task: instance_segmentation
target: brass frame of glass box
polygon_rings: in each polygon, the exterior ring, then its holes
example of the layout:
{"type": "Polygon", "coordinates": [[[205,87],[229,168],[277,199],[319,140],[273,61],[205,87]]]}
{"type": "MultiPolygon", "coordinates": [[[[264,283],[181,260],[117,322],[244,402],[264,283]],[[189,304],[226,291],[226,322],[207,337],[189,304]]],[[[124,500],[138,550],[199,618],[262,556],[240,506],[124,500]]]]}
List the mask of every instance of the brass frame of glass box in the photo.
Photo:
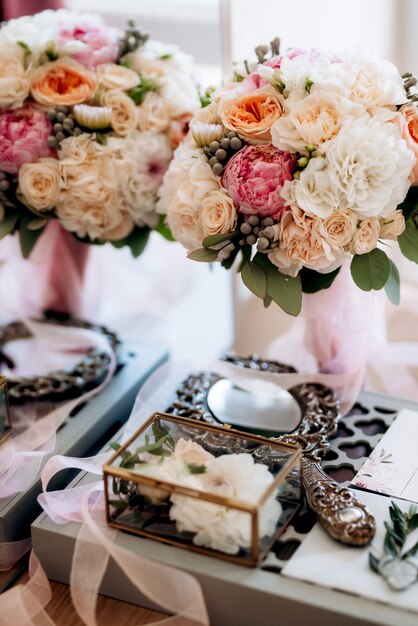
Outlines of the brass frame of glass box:
{"type": "MultiPolygon", "coordinates": [[[[103,467],[103,473],[106,507],[106,519],[109,526],[172,545],[217,558],[252,567],[259,565],[268,553],[278,535],[279,528],[260,554],[257,512],[299,460],[301,466],[302,452],[300,446],[275,441],[268,438],[243,432],[232,428],[227,424],[222,426],[205,423],[175,416],[161,412],[155,412],[148,419],[111,457],[103,467]],[[124,468],[117,468],[110,466],[148,427],[155,419],[159,417],[166,421],[186,426],[192,426],[202,430],[216,432],[223,431],[238,438],[247,440],[277,448],[284,448],[294,452],[294,456],[286,462],[271,485],[256,505],[247,505],[234,499],[221,497],[214,494],[208,494],[211,499],[203,498],[204,492],[188,488],[169,481],[162,481],[146,476],[140,476],[124,468]],[[110,511],[108,485],[108,476],[119,478],[152,487],[161,488],[168,487],[173,492],[199,499],[230,507],[250,514],[252,522],[252,536],[251,559],[245,559],[199,546],[185,544],[174,539],[159,536],[153,532],[132,528],[114,521],[110,517],[110,511]]],[[[283,533],[289,522],[279,530],[283,533]]]]}
{"type": "Polygon", "coordinates": [[[2,434],[0,431],[0,444],[4,442],[10,435],[12,431],[12,426],[10,414],[8,395],[7,380],[5,376],[0,375],[0,389],[4,387],[5,397],[5,410],[7,422],[8,425],[2,434]]]}

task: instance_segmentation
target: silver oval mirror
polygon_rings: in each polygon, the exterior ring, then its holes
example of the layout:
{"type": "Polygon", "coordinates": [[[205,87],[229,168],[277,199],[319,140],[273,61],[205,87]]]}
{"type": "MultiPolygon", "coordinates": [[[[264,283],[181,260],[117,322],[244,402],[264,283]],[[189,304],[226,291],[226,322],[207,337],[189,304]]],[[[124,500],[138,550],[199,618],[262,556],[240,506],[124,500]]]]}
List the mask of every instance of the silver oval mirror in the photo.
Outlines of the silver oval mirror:
{"type": "Polygon", "coordinates": [[[273,395],[266,395],[247,391],[235,385],[230,380],[222,379],[214,383],[209,389],[206,400],[209,410],[216,419],[223,423],[227,423],[234,427],[260,432],[267,431],[272,434],[279,434],[290,433],[296,429],[302,418],[301,407],[292,395],[286,390],[280,389],[273,395]]]}

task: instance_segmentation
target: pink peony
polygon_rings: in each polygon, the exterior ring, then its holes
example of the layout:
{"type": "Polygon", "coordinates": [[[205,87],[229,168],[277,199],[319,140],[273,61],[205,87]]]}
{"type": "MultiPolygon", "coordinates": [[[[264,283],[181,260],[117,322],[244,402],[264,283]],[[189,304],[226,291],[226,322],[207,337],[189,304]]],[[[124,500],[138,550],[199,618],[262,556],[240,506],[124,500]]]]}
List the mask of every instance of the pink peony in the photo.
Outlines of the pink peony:
{"type": "Polygon", "coordinates": [[[33,163],[42,157],[55,156],[55,151],[48,147],[47,142],[52,130],[51,124],[47,116],[42,112],[29,105],[19,109],[3,111],[0,115],[0,170],[15,175],[24,163],[33,163]]]}
{"type": "Polygon", "coordinates": [[[293,174],[297,167],[297,160],[295,156],[287,152],[282,152],[271,146],[252,146],[248,145],[231,158],[225,168],[222,180],[222,184],[228,191],[234,203],[239,211],[245,214],[256,214],[262,217],[271,216],[279,217],[284,207],[285,200],[281,196],[281,191],[285,182],[293,178],[293,174]]]}
{"type": "Polygon", "coordinates": [[[94,70],[97,65],[105,63],[112,63],[116,62],[118,49],[118,42],[112,30],[90,25],[66,26],[62,27],[59,33],[59,49],[62,50],[64,46],[74,41],[78,41],[85,44],[85,49],[69,55],[90,70],[94,70]]]}

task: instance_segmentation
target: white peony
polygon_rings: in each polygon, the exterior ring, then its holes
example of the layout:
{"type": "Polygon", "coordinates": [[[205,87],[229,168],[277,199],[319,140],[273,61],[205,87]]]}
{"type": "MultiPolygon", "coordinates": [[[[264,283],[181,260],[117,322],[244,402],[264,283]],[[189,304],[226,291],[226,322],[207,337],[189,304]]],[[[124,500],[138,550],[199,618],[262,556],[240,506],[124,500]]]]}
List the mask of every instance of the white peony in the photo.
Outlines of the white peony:
{"type": "Polygon", "coordinates": [[[414,158],[405,141],[401,139],[399,131],[394,125],[365,116],[355,120],[351,118],[347,119],[336,138],[325,147],[327,167],[326,169],[336,202],[335,208],[353,210],[362,218],[376,216],[387,216],[402,202],[409,188],[409,178],[414,162],[414,158]]]}
{"type": "Polygon", "coordinates": [[[322,218],[326,218],[332,214],[333,210],[340,207],[339,203],[340,199],[334,188],[333,182],[331,178],[326,159],[321,157],[311,158],[305,169],[301,172],[299,180],[295,179],[286,183],[282,191],[282,196],[286,199],[288,204],[294,203],[304,210],[322,218]]]}
{"type": "Polygon", "coordinates": [[[317,89],[301,100],[293,101],[289,98],[286,102],[287,112],[274,123],[271,129],[272,143],[281,150],[303,153],[307,154],[306,145],[317,147],[334,138],[338,133],[347,117],[361,117],[365,112],[364,108],[337,94],[323,89],[317,89]]]}
{"type": "Polygon", "coordinates": [[[142,132],[136,130],[129,133],[122,141],[120,148],[120,157],[116,164],[120,188],[121,202],[138,226],[155,226],[157,218],[156,210],[159,188],[172,157],[172,151],[170,147],[168,138],[163,134],[157,134],[149,131],[142,132]]]}
{"type": "MultiPolygon", "coordinates": [[[[170,509],[170,519],[175,520],[178,531],[194,533],[193,541],[196,545],[200,545],[230,554],[237,554],[241,548],[249,548],[252,544],[252,533],[251,516],[247,513],[199,499],[172,493],[170,498],[172,505],[170,509]]],[[[256,504],[275,479],[265,464],[255,463],[252,456],[246,453],[223,455],[208,461],[205,473],[192,475],[190,479],[190,486],[201,489],[207,493],[249,504],[256,504]]],[[[282,511],[280,504],[273,495],[262,508],[259,520],[259,538],[273,535],[282,511]]]]}
{"type": "Polygon", "coordinates": [[[352,84],[346,95],[353,101],[361,104],[368,110],[374,114],[378,113],[377,108],[382,107],[389,107],[393,108],[398,105],[405,104],[407,100],[401,76],[395,65],[390,62],[375,58],[370,54],[366,57],[358,54],[354,56],[347,56],[344,60],[344,65],[347,69],[347,71],[353,79],[352,84]]]}

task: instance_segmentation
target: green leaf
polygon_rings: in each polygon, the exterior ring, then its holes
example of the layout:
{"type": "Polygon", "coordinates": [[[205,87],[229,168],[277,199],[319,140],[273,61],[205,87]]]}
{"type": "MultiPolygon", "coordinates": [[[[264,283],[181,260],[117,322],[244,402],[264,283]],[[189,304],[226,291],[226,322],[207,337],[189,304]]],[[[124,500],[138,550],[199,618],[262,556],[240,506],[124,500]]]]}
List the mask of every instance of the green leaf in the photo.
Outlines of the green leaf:
{"type": "Polygon", "coordinates": [[[220,234],[208,236],[203,240],[203,244],[204,248],[210,248],[215,245],[231,239],[241,232],[239,231],[235,231],[233,232],[220,234]]]}
{"type": "Polygon", "coordinates": [[[200,248],[189,253],[187,256],[189,259],[201,262],[211,262],[216,260],[218,256],[218,251],[216,250],[208,249],[204,248],[200,248]]]}
{"type": "Polygon", "coordinates": [[[175,240],[171,232],[171,231],[165,221],[165,216],[160,214],[158,217],[158,222],[156,227],[155,228],[156,232],[157,232],[167,240],[167,241],[174,242],[175,240]]]}
{"type": "Polygon", "coordinates": [[[399,553],[398,549],[395,543],[388,532],[386,534],[384,542],[384,548],[386,553],[391,555],[392,556],[397,557],[399,553]]]}
{"type": "Polygon", "coordinates": [[[0,239],[4,237],[12,232],[20,216],[20,213],[14,211],[12,212],[6,212],[5,217],[0,222],[0,239]]]}
{"type": "Polygon", "coordinates": [[[402,559],[404,559],[415,556],[417,554],[418,550],[418,541],[413,547],[404,554],[402,555],[402,559]]]}
{"type": "Polygon", "coordinates": [[[42,229],[34,230],[29,230],[28,226],[31,221],[33,221],[31,217],[23,217],[20,223],[19,235],[21,250],[23,256],[26,260],[29,256],[43,230],[42,229]]]}
{"type": "Polygon", "coordinates": [[[123,239],[116,241],[111,241],[112,245],[116,248],[121,248],[125,246],[129,247],[131,251],[132,256],[135,258],[139,257],[144,250],[147,244],[149,238],[150,232],[148,228],[135,228],[128,236],[123,239]]]}
{"type": "Polygon", "coordinates": [[[404,202],[400,204],[397,208],[402,210],[405,220],[409,220],[418,210],[418,186],[411,186],[405,198],[404,202]]]}
{"type": "Polygon", "coordinates": [[[282,274],[268,259],[264,254],[257,253],[254,258],[254,262],[263,268],[266,274],[267,280],[267,295],[284,311],[290,315],[297,316],[300,312],[302,304],[302,286],[300,276],[292,277],[282,274]]]}
{"type": "Polygon", "coordinates": [[[326,274],[322,274],[310,269],[306,268],[302,268],[300,271],[300,275],[302,286],[302,291],[305,293],[315,293],[321,290],[329,288],[337,276],[340,270],[340,267],[331,272],[326,274]]]}
{"type": "Polygon", "coordinates": [[[408,220],[406,223],[406,227],[404,232],[399,236],[397,240],[399,244],[401,251],[406,258],[418,264],[418,229],[412,220],[408,220]]]}
{"type": "Polygon", "coordinates": [[[139,85],[133,88],[128,91],[128,95],[134,102],[138,106],[142,103],[147,93],[152,91],[157,92],[159,88],[158,85],[154,79],[145,78],[144,76],[140,75],[140,79],[141,81],[139,85]]]}
{"type": "Polygon", "coordinates": [[[31,54],[31,50],[29,46],[23,41],[19,41],[15,42],[25,51],[25,56],[27,56],[31,54]]]}
{"type": "Polygon", "coordinates": [[[268,308],[271,304],[273,300],[272,299],[269,295],[266,295],[266,296],[263,301],[263,304],[264,308],[268,308]]]}
{"type": "Polygon", "coordinates": [[[390,301],[395,305],[399,305],[400,301],[400,279],[399,272],[395,264],[390,260],[390,264],[391,268],[389,276],[387,281],[384,287],[386,293],[390,301]]]}
{"type": "Polygon", "coordinates": [[[408,528],[410,531],[414,530],[418,528],[418,513],[416,513],[412,516],[411,516],[408,522],[408,528]]]}
{"type": "Polygon", "coordinates": [[[101,145],[107,145],[107,138],[106,134],[100,133],[101,132],[96,132],[96,138],[97,142],[101,145]]]}
{"type": "Polygon", "coordinates": [[[116,442],[109,442],[109,447],[114,450],[117,451],[120,449],[121,446],[122,445],[116,442]]]}
{"type": "Polygon", "coordinates": [[[351,264],[351,273],[354,281],[359,288],[365,291],[378,290],[384,287],[388,280],[391,270],[390,260],[382,250],[376,248],[369,253],[358,255],[354,255],[351,264]]]}
{"type": "Polygon", "coordinates": [[[165,54],[161,54],[158,58],[161,60],[167,60],[171,58],[172,58],[173,55],[170,53],[163,53],[165,54]]]}
{"type": "Polygon", "coordinates": [[[186,463],[187,467],[191,474],[201,474],[206,473],[207,469],[206,465],[202,464],[200,465],[192,463],[186,463]]]}
{"type": "Polygon", "coordinates": [[[228,270],[231,268],[240,250],[240,248],[239,247],[235,247],[235,248],[227,259],[221,262],[222,267],[223,267],[228,270]]]}
{"type": "Polygon", "coordinates": [[[267,281],[266,274],[263,268],[259,265],[247,259],[241,271],[241,277],[244,284],[253,294],[262,299],[264,299],[267,294],[267,281]]]}
{"type": "Polygon", "coordinates": [[[374,572],[379,573],[379,568],[378,570],[379,564],[379,559],[374,555],[370,552],[369,555],[369,563],[371,568],[374,572]]]}
{"type": "Polygon", "coordinates": [[[48,219],[47,221],[45,218],[35,218],[28,223],[27,228],[30,230],[37,230],[44,227],[47,223],[48,219]]]}

